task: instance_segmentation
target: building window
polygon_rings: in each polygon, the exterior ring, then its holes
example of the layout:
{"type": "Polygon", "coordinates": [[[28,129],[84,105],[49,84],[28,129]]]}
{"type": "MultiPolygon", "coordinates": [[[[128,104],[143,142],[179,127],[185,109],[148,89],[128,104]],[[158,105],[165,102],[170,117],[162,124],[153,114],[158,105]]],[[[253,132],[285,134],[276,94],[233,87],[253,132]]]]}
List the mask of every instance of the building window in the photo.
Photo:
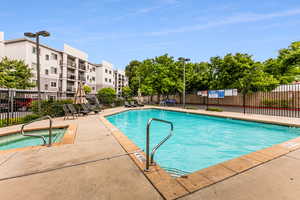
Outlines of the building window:
{"type": "Polygon", "coordinates": [[[109,74],[111,74],[111,71],[109,71],[109,74]]]}
{"type": "Polygon", "coordinates": [[[105,69],[105,73],[108,73],[108,71],[109,70],[105,69]]]}
{"type": "Polygon", "coordinates": [[[47,53],[45,56],[46,61],[47,59],[48,61],[50,57],[47,53]]]}
{"type": "Polygon", "coordinates": [[[51,67],[51,74],[57,74],[57,68],[53,67],[51,67]]]}
{"type": "Polygon", "coordinates": [[[51,56],[52,60],[57,60],[58,58],[57,54],[51,53],[51,56]]]}
{"type": "Polygon", "coordinates": [[[49,70],[47,68],[45,71],[46,76],[47,75],[49,74],[49,70]]]}
{"type": "Polygon", "coordinates": [[[93,69],[94,73],[96,69],[95,68],[94,66],[93,69]]]}
{"type": "Polygon", "coordinates": [[[111,79],[109,79],[110,84],[111,83],[111,79]]]}
{"type": "Polygon", "coordinates": [[[48,84],[45,84],[45,90],[48,90],[48,84]]]}
{"type": "Polygon", "coordinates": [[[95,81],[95,77],[92,77],[92,80],[95,81]]]}
{"type": "Polygon", "coordinates": [[[107,82],[107,78],[105,78],[105,82],[107,82]]]}
{"type": "Polygon", "coordinates": [[[51,82],[51,87],[56,87],[57,85],[57,83],[55,82],[51,82]]]}
{"type": "Polygon", "coordinates": [[[32,53],[35,54],[36,54],[36,49],[37,51],[36,47],[32,46],[32,53]]]}
{"type": "Polygon", "coordinates": [[[92,87],[93,92],[95,89],[95,87],[92,87]]]}

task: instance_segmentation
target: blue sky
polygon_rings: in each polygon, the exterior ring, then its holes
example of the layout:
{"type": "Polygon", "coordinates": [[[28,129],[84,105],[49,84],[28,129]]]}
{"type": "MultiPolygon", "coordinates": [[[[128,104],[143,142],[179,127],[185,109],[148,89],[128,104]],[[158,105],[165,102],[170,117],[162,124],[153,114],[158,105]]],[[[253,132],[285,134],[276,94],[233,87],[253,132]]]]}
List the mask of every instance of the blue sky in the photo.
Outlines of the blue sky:
{"type": "Polygon", "coordinates": [[[202,0],[62,0],[40,1],[28,0],[24,1],[16,0],[1,1],[0,24],[0,30],[5,32],[5,39],[13,39],[23,37],[23,32],[29,31],[48,30],[52,34],[50,38],[41,39],[43,43],[59,49],[66,43],[82,50],[89,54],[89,61],[99,64],[103,59],[112,62],[117,68],[122,69],[133,59],[141,60],[167,53],[175,57],[188,57],[195,61],[206,61],[213,56],[222,56],[228,53],[242,52],[252,54],[256,60],[261,60],[276,56],[278,49],[287,47],[293,41],[300,40],[300,4],[299,0],[202,0]]]}

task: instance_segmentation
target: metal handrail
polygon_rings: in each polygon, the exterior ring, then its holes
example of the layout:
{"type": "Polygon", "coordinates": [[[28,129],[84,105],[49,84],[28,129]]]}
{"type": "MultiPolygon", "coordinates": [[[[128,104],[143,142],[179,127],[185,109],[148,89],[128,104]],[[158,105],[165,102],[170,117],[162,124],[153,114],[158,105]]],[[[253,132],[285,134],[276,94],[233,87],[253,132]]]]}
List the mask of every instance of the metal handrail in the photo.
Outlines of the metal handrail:
{"type": "Polygon", "coordinates": [[[156,152],[159,147],[163,144],[172,136],[173,130],[173,123],[169,121],[164,120],[155,118],[152,118],[148,120],[147,124],[147,128],[146,145],[146,166],[145,171],[148,171],[149,169],[150,164],[154,163],[153,162],[153,159],[156,152]],[[158,144],[153,148],[151,153],[149,157],[150,147],[150,126],[152,122],[152,121],[156,121],[165,123],[170,124],[171,128],[169,135],[166,137],[158,144]]]}
{"type": "Polygon", "coordinates": [[[45,137],[42,135],[29,134],[25,134],[24,131],[25,126],[26,126],[34,122],[40,121],[45,119],[49,119],[49,139],[48,146],[51,146],[52,142],[52,118],[49,116],[43,116],[43,117],[36,119],[22,125],[21,130],[21,134],[24,136],[38,137],[42,139],[44,144],[42,145],[46,145],[47,143],[45,137]]]}

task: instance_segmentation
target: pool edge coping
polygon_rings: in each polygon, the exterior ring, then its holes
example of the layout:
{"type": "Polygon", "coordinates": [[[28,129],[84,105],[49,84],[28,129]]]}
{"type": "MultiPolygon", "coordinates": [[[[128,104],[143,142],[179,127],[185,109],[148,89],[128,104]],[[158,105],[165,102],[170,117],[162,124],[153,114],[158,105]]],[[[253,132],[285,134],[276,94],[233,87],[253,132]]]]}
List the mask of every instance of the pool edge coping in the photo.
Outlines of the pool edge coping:
{"type": "MultiPolygon", "coordinates": [[[[66,128],[66,130],[64,136],[60,142],[53,143],[50,147],[59,146],[67,144],[74,144],[76,136],[77,129],[77,125],[73,124],[70,124],[66,125],[61,125],[51,127],[54,129],[66,128]]],[[[22,151],[33,149],[45,148],[49,148],[48,146],[38,145],[36,146],[30,146],[18,148],[4,150],[0,150],[0,155],[8,153],[12,153],[22,151]]],[[[29,128],[24,130],[25,132],[32,131],[45,130],[49,128],[50,127],[44,126],[39,127],[29,128]]],[[[5,136],[18,133],[21,131],[15,130],[11,131],[8,131],[3,134],[0,135],[1,136],[5,136]]]]}
{"type": "Polygon", "coordinates": [[[145,157],[145,153],[132,141],[123,133],[106,119],[106,117],[131,110],[137,110],[156,109],[173,111],[193,114],[204,115],[248,121],[286,126],[295,127],[300,127],[299,124],[277,122],[272,120],[252,119],[252,118],[220,115],[213,113],[200,113],[195,111],[177,108],[169,108],[153,106],[146,106],[148,107],[132,108],[122,108],[121,110],[113,111],[109,113],[103,113],[100,117],[100,119],[105,126],[109,129],[112,134],[134,162],[160,194],[166,199],[176,199],[190,194],[239,174],[258,166],[287,154],[293,151],[300,149],[300,137],[289,140],[282,143],[273,145],[270,147],[266,148],[229,160],[211,166],[197,171],[182,177],[174,178],[167,172],[158,165],[151,166],[149,173],[144,171],[145,166],[144,162],[137,158],[136,153],[139,152],[145,157]]]}

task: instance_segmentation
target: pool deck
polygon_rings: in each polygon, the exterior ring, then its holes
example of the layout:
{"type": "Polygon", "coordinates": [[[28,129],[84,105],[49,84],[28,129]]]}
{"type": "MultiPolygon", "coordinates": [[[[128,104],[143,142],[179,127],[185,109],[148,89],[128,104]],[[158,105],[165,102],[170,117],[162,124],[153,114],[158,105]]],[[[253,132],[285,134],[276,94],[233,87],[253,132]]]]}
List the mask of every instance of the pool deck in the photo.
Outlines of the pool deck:
{"type": "MultiPolygon", "coordinates": [[[[122,107],[104,110],[100,115],[91,115],[73,120],[64,120],[60,118],[55,119],[54,124],[58,126],[72,124],[77,125],[75,143],[66,145],[0,154],[0,191],[1,199],[9,200],[40,199],[49,199],[53,200],[60,199],[87,199],[91,200],[95,199],[162,199],[167,198],[172,199],[172,194],[161,193],[150,182],[120,144],[113,134],[101,120],[101,116],[126,110],[122,107]]],[[[300,195],[300,149],[281,155],[274,159],[215,183],[199,190],[191,191],[183,190],[181,199],[226,200],[243,200],[272,199],[298,200],[300,195]]],[[[192,112],[252,120],[257,119],[270,122],[300,126],[300,119],[255,115],[244,115],[239,113],[223,112],[219,113],[200,110],[188,110],[192,112]]],[[[17,129],[21,126],[0,128],[0,133],[17,129]]],[[[45,126],[48,121],[36,122],[31,127],[45,126]]],[[[178,108],[168,108],[173,110],[188,111],[178,108]]],[[[167,190],[174,187],[171,182],[167,190]]],[[[162,175],[163,180],[168,179],[162,175]]]]}

